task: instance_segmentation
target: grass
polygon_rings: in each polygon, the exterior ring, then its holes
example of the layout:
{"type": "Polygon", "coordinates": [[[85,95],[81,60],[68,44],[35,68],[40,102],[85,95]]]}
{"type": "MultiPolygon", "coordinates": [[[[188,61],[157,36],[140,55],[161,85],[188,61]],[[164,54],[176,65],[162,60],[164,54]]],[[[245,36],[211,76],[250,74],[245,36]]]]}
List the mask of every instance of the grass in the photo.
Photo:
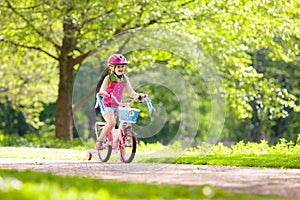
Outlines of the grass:
{"type": "Polygon", "coordinates": [[[44,148],[43,148],[21,147],[0,147],[0,158],[11,158],[32,159],[36,159],[63,160],[85,160],[86,151],[82,150],[70,149],[64,149],[44,148]]]}
{"type": "MultiPolygon", "coordinates": [[[[206,199],[285,199],[272,196],[257,196],[227,192],[223,190],[209,186],[194,187],[170,185],[138,184],[122,182],[108,181],[83,177],[59,176],[45,173],[26,171],[4,170],[0,170],[0,199],[26,199],[99,199],[206,199]]],[[[296,144],[281,139],[279,143],[273,146],[269,146],[265,140],[258,143],[245,143],[241,141],[230,147],[227,147],[220,143],[213,145],[203,143],[201,146],[183,150],[180,143],[175,143],[167,147],[168,151],[174,153],[175,156],[171,157],[169,153],[164,154],[164,146],[158,143],[154,144],[147,144],[140,142],[137,148],[139,153],[134,160],[134,162],[155,162],[185,164],[208,165],[223,165],[253,167],[292,168],[300,168],[300,134],[296,144]],[[154,156],[142,156],[150,153],[154,156]]],[[[49,148],[36,148],[34,140],[30,136],[28,141],[20,138],[15,138],[19,141],[17,147],[0,147],[0,158],[11,158],[59,160],[86,160],[86,152],[79,142],[75,143],[70,143],[64,148],[60,145],[61,149],[49,148]],[[29,147],[20,147],[23,144],[30,144],[29,147]],[[70,150],[68,146],[74,146],[70,150]]],[[[60,144],[50,140],[46,140],[47,144],[40,140],[37,143],[39,147],[52,147],[52,144],[60,144]]],[[[1,140],[6,144],[13,141],[8,137],[1,140]]],[[[91,146],[95,145],[91,141],[91,146]]]]}
{"type": "Polygon", "coordinates": [[[220,165],[218,166],[224,165],[231,166],[254,167],[260,167],[283,168],[300,168],[300,155],[289,155],[283,154],[269,155],[271,154],[263,155],[251,155],[247,154],[245,155],[218,155],[196,156],[183,156],[176,159],[172,157],[152,158],[146,158],[139,160],[142,162],[149,162],[169,163],[184,164],[207,165],[220,165]]]}
{"type": "Polygon", "coordinates": [[[30,200],[41,199],[45,200],[60,199],[72,199],[76,200],[83,199],[104,199],[102,200],[111,199],[189,199],[228,199],[232,200],[239,199],[251,200],[264,199],[287,199],[273,196],[252,195],[233,193],[227,192],[207,185],[194,187],[188,186],[166,185],[144,184],[129,183],[125,182],[107,181],[85,177],[63,176],[59,176],[48,173],[34,172],[30,171],[0,170],[0,199],[13,200],[30,200]]]}
{"type": "MultiPolygon", "coordinates": [[[[174,149],[171,145],[170,150],[179,156],[160,156],[162,155],[147,157],[143,157],[138,160],[140,162],[153,162],[170,163],[185,164],[208,165],[224,165],[233,166],[256,167],[288,168],[300,168],[300,133],[296,144],[290,141],[289,142],[283,138],[281,139],[279,143],[273,146],[269,146],[267,142],[263,140],[259,143],[250,142],[246,143],[241,141],[230,147],[225,146],[221,143],[215,144],[217,145],[204,143],[200,146],[183,150],[182,149],[180,144],[174,142],[174,149]]],[[[153,147],[141,144],[141,149],[145,149],[145,152],[152,150],[152,152],[159,152],[159,149],[162,149],[161,145],[157,144],[153,147]]]]}
{"type": "MultiPolygon", "coordinates": [[[[224,165],[233,166],[256,167],[288,168],[300,168],[300,154],[296,152],[292,153],[288,151],[284,152],[282,151],[265,153],[259,152],[250,152],[244,151],[238,152],[230,152],[222,150],[218,150],[218,152],[213,152],[213,151],[206,155],[199,150],[193,149],[178,157],[161,156],[159,153],[159,157],[150,156],[137,155],[133,162],[152,162],[185,164],[208,165],[224,165]]],[[[0,147],[0,158],[15,158],[30,159],[45,160],[43,159],[52,160],[86,160],[86,150],[70,149],[59,149],[43,148],[21,147],[0,147]]],[[[112,161],[119,161],[119,153],[111,155],[113,156],[112,161]]],[[[96,155],[94,155],[93,160],[97,160],[96,155]]],[[[138,150],[143,148],[138,147],[138,150]]],[[[218,149],[218,146],[214,147],[218,149]]],[[[154,150],[154,147],[150,148],[154,150]]]]}
{"type": "MultiPolygon", "coordinates": [[[[215,144],[211,144],[203,143],[199,146],[183,150],[181,143],[177,141],[170,145],[165,146],[160,143],[150,144],[146,144],[139,140],[137,148],[138,155],[135,157],[134,162],[162,162],[167,163],[190,164],[215,165],[245,166],[250,167],[264,167],[287,168],[300,168],[300,134],[298,134],[298,139],[294,142],[281,138],[277,144],[270,146],[267,141],[263,140],[258,143],[250,142],[246,143],[243,141],[238,142],[230,147],[225,146],[221,143],[215,144]],[[173,157],[169,156],[172,152],[173,157]]],[[[21,137],[15,134],[11,135],[6,135],[0,134],[0,149],[0,158],[17,158],[40,159],[73,160],[86,160],[86,150],[83,148],[93,149],[96,141],[90,140],[85,143],[78,138],[73,141],[65,141],[50,137],[39,137],[38,135],[30,134],[21,137]]],[[[114,157],[110,160],[119,161],[119,154],[113,154],[114,157]]]]}
{"type": "MultiPolygon", "coordinates": [[[[121,182],[107,181],[82,177],[58,176],[47,173],[34,172],[28,171],[0,170],[0,199],[34,199],[100,199],[130,199],[234,199],[285,199],[272,196],[257,196],[227,192],[210,186],[194,187],[170,185],[140,184],[121,182]]],[[[281,151],[281,153],[272,153],[264,154],[253,150],[249,152],[245,146],[240,144],[240,148],[234,149],[245,149],[242,151],[224,150],[225,147],[215,146],[216,150],[211,150],[209,154],[204,155],[203,149],[195,148],[189,150],[179,158],[173,157],[161,156],[158,158],[137,156],[134,162],[160,162],[184,164],[219,165],[258,167],[299,168],[300,168],[300,156],[296,153],[288,153],[289,151],[281,151]]],[[[85,160],[85,150],[67,149],[33,148],[31,147],[0,147],[0,158],[50,159],[59,160],[85,160]]],[[[159,145],[155,146],[143,147],[143,152],[147,152],[150,149],[155,152],[159,145]]],[[[142,146],[137,148],[142,150],[142,146]]]]}

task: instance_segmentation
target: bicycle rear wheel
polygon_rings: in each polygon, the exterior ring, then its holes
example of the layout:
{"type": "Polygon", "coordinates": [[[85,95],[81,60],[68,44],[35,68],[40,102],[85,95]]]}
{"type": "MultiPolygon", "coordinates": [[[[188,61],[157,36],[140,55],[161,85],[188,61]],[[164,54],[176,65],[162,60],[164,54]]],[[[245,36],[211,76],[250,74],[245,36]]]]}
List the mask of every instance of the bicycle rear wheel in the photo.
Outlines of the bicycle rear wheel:
{"type": "MultiPolygon", "coordinates": [[[[103,143],[103,149],[97,149],[97,153],[99,158],[102,162],[107,162],[109,159],[111,155],[112,151],[112,145],[110,140],[109,142],[109,138],[107,134],[104,138],[103,143]]],[[[100,136],[101,133],[97,134],[100,136]]],[[[102,129],[98,130],[101,131],[102,131],[102,129]]]]}
{"type": "Polygon", "coordinates": [[[134,159],[136,151],[136,140],[135,133],[131,130],[127,130],[122,136],[122,140],[120,143],[120,149],[121,161],[125,163],[130,163],[134,159]]]}

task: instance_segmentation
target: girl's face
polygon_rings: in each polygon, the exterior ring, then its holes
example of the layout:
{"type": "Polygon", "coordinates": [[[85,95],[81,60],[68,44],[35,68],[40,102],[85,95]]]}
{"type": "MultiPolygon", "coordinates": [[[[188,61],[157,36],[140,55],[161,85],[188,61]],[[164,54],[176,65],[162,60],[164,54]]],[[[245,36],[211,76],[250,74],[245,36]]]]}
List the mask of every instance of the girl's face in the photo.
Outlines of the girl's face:
{"type": "Polygon", "coordinates": [[[120,76],[124,74],[125,70],[125,65],[116,65],[115,64],[114,69],[111,70],[114,70],[116,74],[120,76]]]}

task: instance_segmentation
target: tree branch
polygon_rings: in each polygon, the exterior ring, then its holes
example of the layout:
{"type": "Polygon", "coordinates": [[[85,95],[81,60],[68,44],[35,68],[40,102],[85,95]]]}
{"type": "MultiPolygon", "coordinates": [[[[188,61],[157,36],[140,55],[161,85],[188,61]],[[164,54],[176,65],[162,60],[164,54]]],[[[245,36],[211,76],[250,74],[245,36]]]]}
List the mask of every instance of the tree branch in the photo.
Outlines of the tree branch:
{"type": "Polygon", "coordinates": [[[3,42],[14,45],[15,46],[24,48],[36,50],[44,53],[52,58],[55,58],[53,59],[58,60],[58,57],[56,57],[45,50],[39,47],[32,46],[21,44],[19,44],[15,42],[7,40],[1,39],[0,38],[0,42],[3,42]]]}
{"type": "Polygon", "coordinates": [[[75,65],[80,63],[84,60],[86,60],[84,59],[98,50],[96,49],[94,49],[89,51],[85,53],[84,53],[79,56],[77,56],[77,57],[73,59],[72,64],[72,66],[76,66],[75,65]]]}
{"type": "Polygon", "coordinates": [[[181,4],[179,5],[183,7],[191,3],[195,2],[195,0],[191,0],[181,4]]]}

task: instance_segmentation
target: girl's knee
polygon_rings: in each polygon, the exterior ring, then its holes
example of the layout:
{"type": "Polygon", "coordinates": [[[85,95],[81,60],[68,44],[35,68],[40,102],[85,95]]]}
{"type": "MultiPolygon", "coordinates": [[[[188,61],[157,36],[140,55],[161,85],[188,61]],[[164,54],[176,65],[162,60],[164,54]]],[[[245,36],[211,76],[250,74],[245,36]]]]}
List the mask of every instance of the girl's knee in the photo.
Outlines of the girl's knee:
{"type": "Polygon", "coordinates": [[[116,122],[110,121],[112,122],[108,122],[107,125],[109,128],[114,128],[116,124],[116,122]]]}

